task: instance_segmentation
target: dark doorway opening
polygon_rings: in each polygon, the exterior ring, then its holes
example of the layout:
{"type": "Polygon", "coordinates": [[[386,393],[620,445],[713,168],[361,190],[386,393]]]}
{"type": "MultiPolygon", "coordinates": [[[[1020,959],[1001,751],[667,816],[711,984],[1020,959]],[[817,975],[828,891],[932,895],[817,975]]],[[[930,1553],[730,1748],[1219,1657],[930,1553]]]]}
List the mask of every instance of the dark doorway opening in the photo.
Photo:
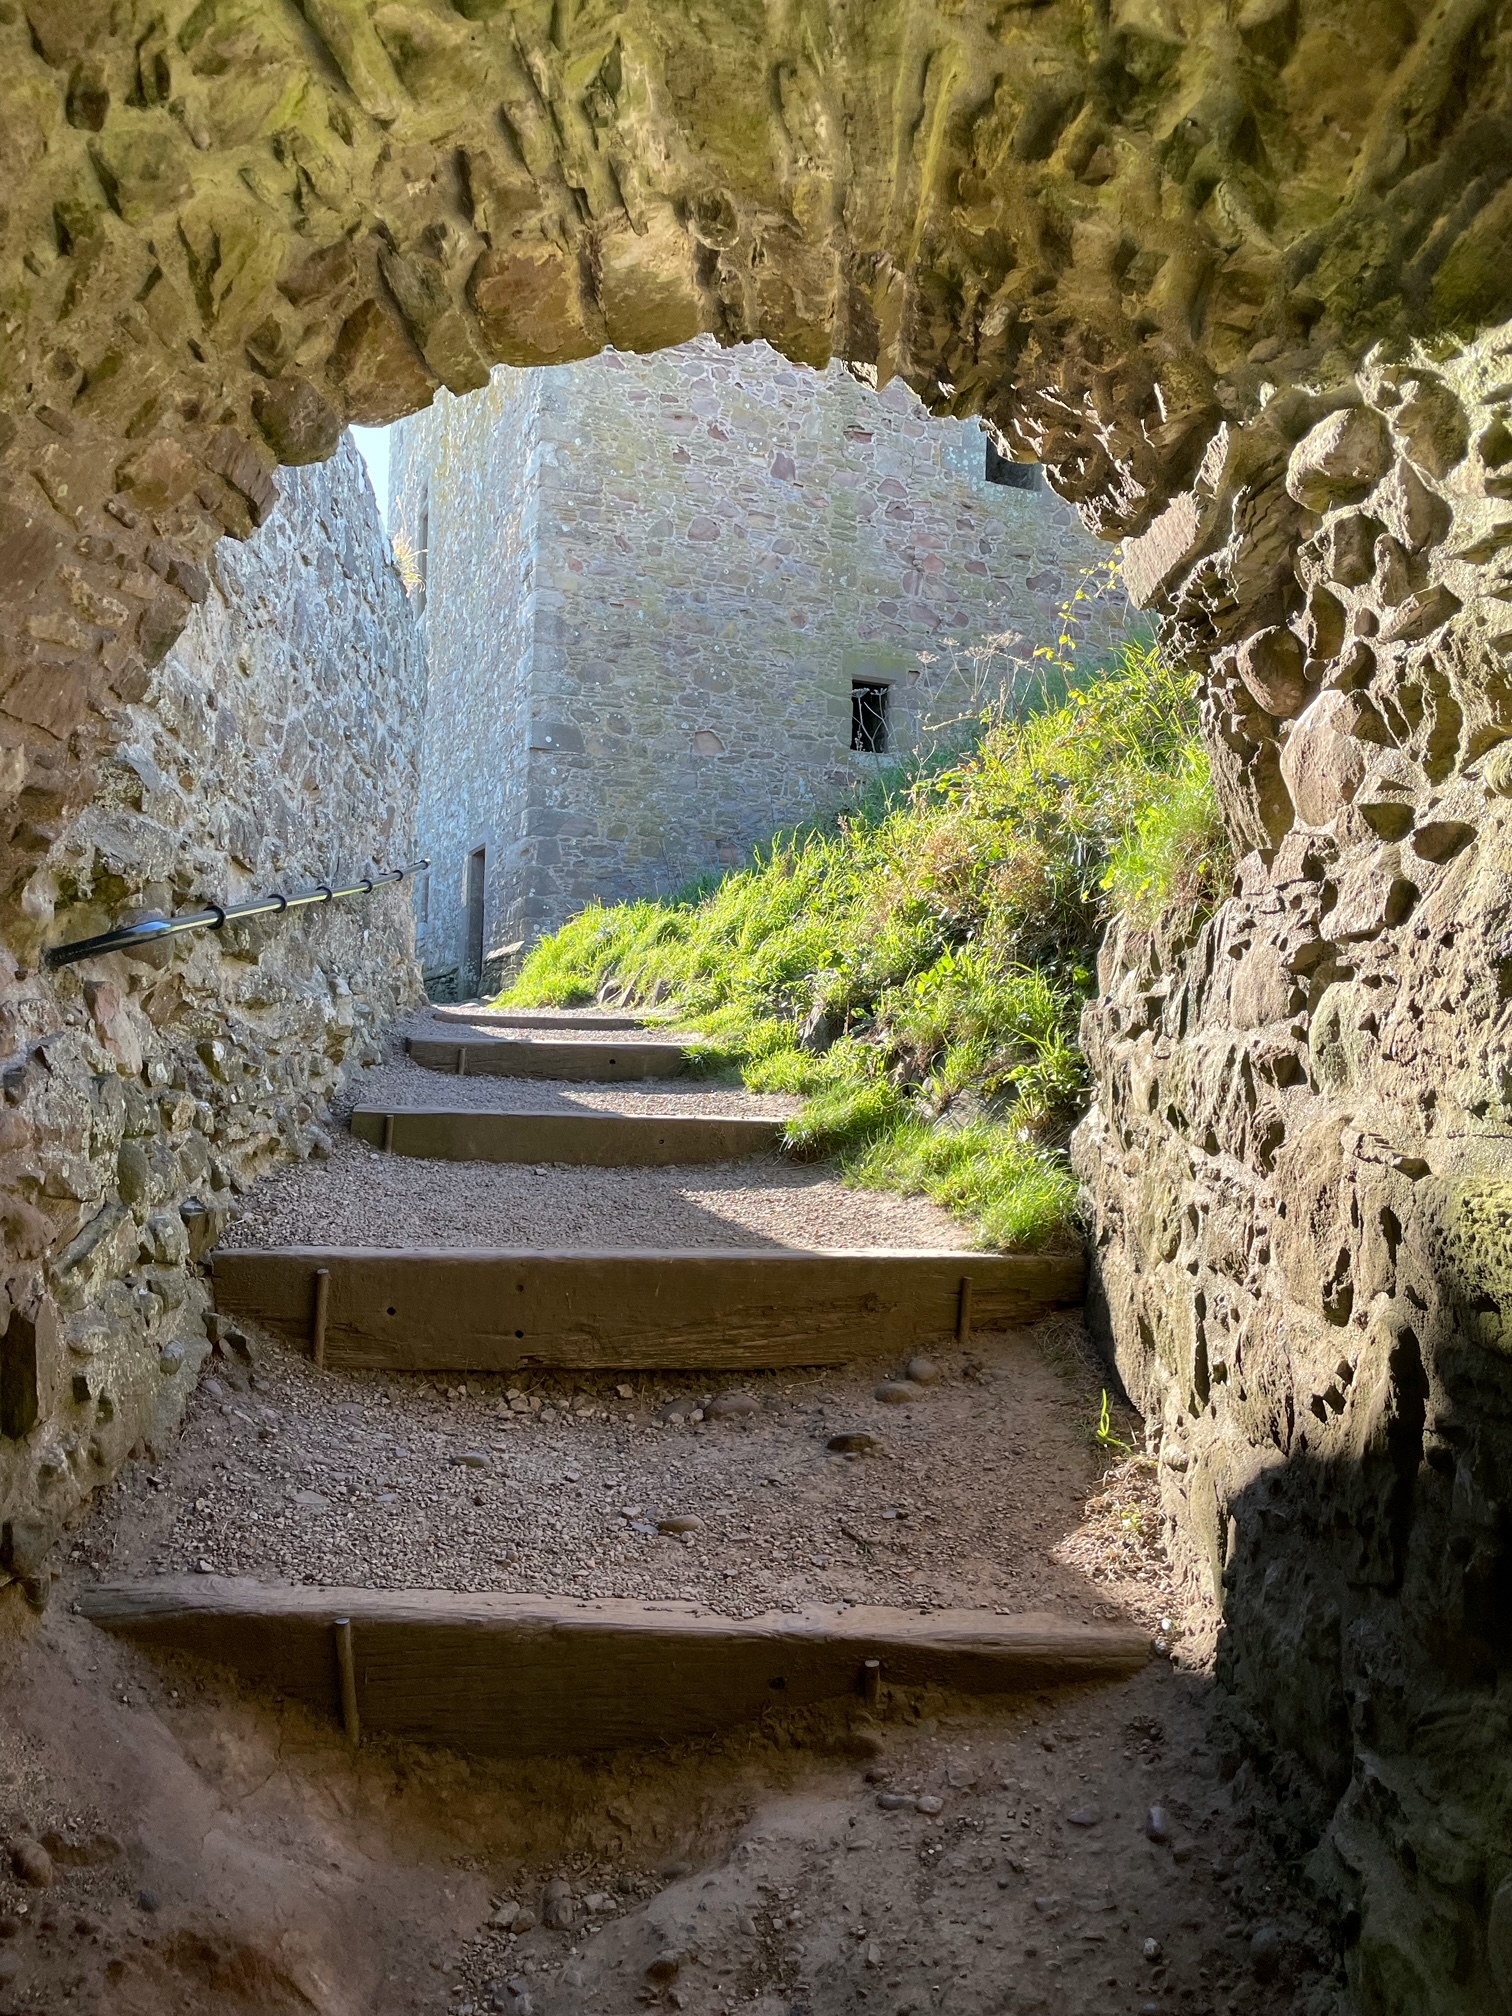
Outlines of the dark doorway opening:
{"type": "Polygon", "coordinates": [[[886,683],[871,681],[852,681],[851,749],[862,753],[881,754],[888,749],[888,713],[890,690],[886,683]]]}
{"type": "Polygon", "coordinates": [[[1040,486],[1041,469],[1039,464],[1018,462],[1001,454],[990,437],[985,443],[985,479],[988,483],[1028,491],[1036,491],[1040,486]]]}
{"type": "Polygon", "coordinates": [[[485,888],[486,850],[480,847],[468,856],[465,891],[467,936],[465,984],[470,992],[475,993],[480,983],[484,958],[485,934],[485,888]]]}

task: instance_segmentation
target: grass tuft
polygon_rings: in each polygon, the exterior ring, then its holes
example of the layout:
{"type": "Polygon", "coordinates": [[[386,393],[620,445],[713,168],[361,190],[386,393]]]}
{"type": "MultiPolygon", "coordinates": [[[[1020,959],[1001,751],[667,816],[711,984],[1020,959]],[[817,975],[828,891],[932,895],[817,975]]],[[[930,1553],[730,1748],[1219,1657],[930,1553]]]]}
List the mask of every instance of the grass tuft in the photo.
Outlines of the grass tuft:
{"type": "Polygon", "coordinates": [[[1065,1146],[1086,1101],[1086,1070],[1075,1039],[1081,1007],[1092,990],[1097,943],[1113,908],[1151,924],[1169,904],[1198,919],[1218,900],[1229,862],[1189,681],[1146,642],[1131,642],[1111,667],[1078,683],[1045,677],[1034,696],[987,712],[975,746],[924,772],[881,779],[859,807],[831,822],[779,836],[744,868],[666,900],[590,906],[533,950],[504,1000],[508,1005],[656,1004],[708,1034],[715,1056],[739,1066],[748,1087],[803,1097],[786,1139],[799,1156],[837,1156],[853,1182],[925,1194],[975,1224],[984,1243],[1022,1248],[1048,1247],[1073,1236],[1074,1189],[1065,1146]]]}

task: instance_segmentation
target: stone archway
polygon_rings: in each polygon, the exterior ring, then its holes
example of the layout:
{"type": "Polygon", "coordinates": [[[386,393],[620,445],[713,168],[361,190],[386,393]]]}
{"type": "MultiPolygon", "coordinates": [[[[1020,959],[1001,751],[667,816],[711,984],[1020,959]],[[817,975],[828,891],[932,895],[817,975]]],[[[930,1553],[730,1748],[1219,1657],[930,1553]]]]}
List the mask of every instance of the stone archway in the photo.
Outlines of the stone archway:
{"type": "MultiPolygon", "coordinates": [[[[1056,0],[1049,5],[786,6],[777,10],[332,0],[276,8],[241,0],[144,10],[109,0],[16,0],[4,21],[5,601],[0,616],[0,769],[13,805],[9,873],[22,874],[37,814],[77,797],[98,725],[183,623],[209,543],[257,523],[271,506],[270,465],[328,456],[344,421],[381,422],[482,382],[492,362],[549,363],[612,345],[648,350],[704,331],[904,376],[935,410],[983,414],[1109,537],[1142,533],[1202,467],[1211,497],[1254,490],[1311,408],[1272,390],[1342,384],[1371,340],[1489,323],[1508,306],[1505,21],[1488,0],[1383,7],[1365,0],[1056,0]]],[[[1175,587],[1182,522],[1165,521],[1157,588],[1175,587]]]]}
{"type": "Polygon", "coordinates": [[[1379,2009],[1490,2010],[1506,1972],[1505,1746],[1488,1704],[1504,1658],[1512,1375],[1507,1372],[1507,889],[1512,392],[1512,148],[1512,23],[1492,0],[955,0],[723,6],[486,0],[7,1],[3,7],[3,412],[0,416],[0,913],[17,945],[36,946],[23,894],[197,598],[210,547],[267,516],[273,466],[329,457],[346,420],[380,422],[483,382],[492,362],[541,363],[712,334],[906,379],[936,412],[979,413],[1128,553],[1130,579],[1203,675],[1219,788],[1244,861],[1234,898],[1208,927],[1114,936],[1088,1032],[1100,1101],[1078,1144],[1120,1369],[1164,1434],[1167,1501],[1192,1575],[1223,1615],[1237,1695],[1306,1769],[1288,1781],[1297,1836],[1362,1923],[1359,1978],[1379,2009]],[[1450,1803],[1455,1824],[1430,1847],[1413,1814],[1450,1803]]]}

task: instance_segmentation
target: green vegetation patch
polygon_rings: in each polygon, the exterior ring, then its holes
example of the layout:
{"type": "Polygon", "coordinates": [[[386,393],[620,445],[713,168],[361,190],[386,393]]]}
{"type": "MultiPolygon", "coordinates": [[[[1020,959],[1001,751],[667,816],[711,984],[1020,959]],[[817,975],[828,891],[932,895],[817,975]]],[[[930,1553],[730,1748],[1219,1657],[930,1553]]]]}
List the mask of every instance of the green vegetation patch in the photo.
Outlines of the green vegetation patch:
{"type": "Polygon", "coordinates": [[[1109,671],[1020,711],[993,710],[973,751],[928,774],[890,777],[856,812],[779,838],[744,869],[670,899],[588,908],[530,953],[506,1005],[658,1004],[699,1029],[752,1090],[800,1094],[805,1102],[787,1130],[790,1153],[837,1157],[853,1182],[927,1195],[976,1225],[983,1243],[1033,1250],[1072,1238],[1074,1187],[1065,1147],[1086,1100],[1086,1069],[1076,1042],[1080,1009],[1092,990],[1096,948],[1111,910],[1124,907],[1149,924],[1172,902],[1194,921],[1212,909],[1230,871],[1190,682],[1170,670],[1152,645],[1130,644],[1109,671]]]}

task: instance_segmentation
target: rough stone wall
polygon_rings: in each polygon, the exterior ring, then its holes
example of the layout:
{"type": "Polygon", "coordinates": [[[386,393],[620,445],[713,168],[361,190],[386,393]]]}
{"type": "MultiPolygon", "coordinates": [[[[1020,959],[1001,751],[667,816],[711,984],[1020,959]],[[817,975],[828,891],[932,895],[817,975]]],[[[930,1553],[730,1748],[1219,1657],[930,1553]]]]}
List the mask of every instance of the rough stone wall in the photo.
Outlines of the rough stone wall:
{"type": "Polygon", "coordinates": [[[541,443],[540,412],[548,374],[499,370],[487,386],[463,399],[443,398],[431,411],[394,430],[390,448],[391,520],[411,545],[425,578],[419,604],[428,668],[428,693],[417,846],[434,865],[417,895],[419,951],[426,970],[453,994],[471,994],[479,976],[466,973],[466,862],[475,849],[484,849],[488,873],[484,954],[508,937],[501,891],[515,882],[526,831],[532,707],[529,676],[536,622],[541,443]]]}
{"type": "Polygon", "coordinates": [[[736,863],[776,830],[837,808],[886,760],[851,752],[851,680],[886,681],[893,754],[964,740],[983,705],[1027,676],[1034,646],[1058,644],[1062,608],[1081,587],[1078,646],[1089,664],[1127,633],[1127,601],[1107,583],[1108,552],[1053,493],[987,483],[985,438],[977,424],[933,420],[901,383],[876,396],[838,365],[817,376],[760,345],[724,351],[706,339],[644,360],[613,353],[548,372],[496,372],[488,393],[438,403],[398,429],[394,517],[413,541],[427,525],[429,707],[420,828],[422,849],[436,861],[421,948],[429,968],[462,961],[464,860],[474,846],[489,849],[488,944],[531,938],[597,899],[655,895],[736,863]]]}
{"type": "Polygon", "coordinates": [[[344,419],[378,423],[485,383],[492,363],[557,364],[612,346],[651,351],[709,331],[728,343],[763,336],[790,358],[821,366],[836,354],[910,383],[933,412],[985,416],[1106,534],[1138,533],[1190,480],[1219,421],[1253,414],[1263,379],[1290,385],[1353,363],[1373,335],[1487,322],[1512,310],[1507,166],[1511,77],[1505,0],[1045,0],[818,0],[762,11],[644,0],[570,8],[551,0],[323,0],[8,0],[0,10],[0,550],[8,593],[0,607],[0,889],[17,890],[46,846],[40,831],[90,795],[94,751],[187,616],[195,573],[222,532],[247,533],[271,506],[270,466],[329,455],[344,419]]]}
{"type": "Polygon", "coordinates": [[[23,930],[22,891],[97,782],[99,758],[188,615],[212,543],[267,516],[272,465],[328,455],[346,418],[380,422],[485,382],[488,369],[669,345],[706,331],[821,366],[836,354],[906,380],[934,412],[984,415],[1105,533],[1143,537],[1146,589],[1211,682],[1212,747],[1245,868],[1252,937],[1114,941],[1108,1005],[1088,1021],[1103,1093],[1082,1148],[1125,1376],[1158,1415],[1194,1374],[1170,1450],[1195,1561],[1221,1550],[1227,1672],[1296,1773],[1298,1835],[1326,1821],[1364,2002],[1373,2011],[1488,2011],[1507,1976],[1504,1574],[1512,1442],[1498,1332],[1508,1302],[1502,1180],[1496,756],[1475,738],[1503,721],[1499,518],[1465,546],[1418,533],[1506,481],[1495,354],[1427,353],[1465,412],[1467,453],[1435,471],[1434,405],[1357,368],[1374,342],[1483,333],[1512,313],[1512,20],[1506,0],[856,0],[753,9],[482,0],[168,0],[4,0],[0,7],[0,788],[0,923],[23,930]],[[1386,420],[1391,469],[1324,434],[1330,400],[1386,420]],[[1389,870],[1381,929],[1357,933],[1355,868],[1389,870]],[[1322,557],[1308,546],[1330,497],[1369,509],[1322,557]],[[1402,744],[1406,792],[1366,780],[1402,744]],[[1158,1334],[1141,1283],[1159,1276],[1172,1311],[1158,1334]],[[1330,816],[1325,783],[1337,763],[1355,796],[1330,816]],[[1414,443],[1396,500],[1376,487],[1414,443]],[[1291,452],[1312,440],[1294,497],[1285,482],[1291,452]],[[1362,1319],[1387,1310],[1388,1348],[1362,1319]]]}
{"type": "Polygon", "coordinates": [[[138,1443],[158,1444],[176,1422],[208,1345],[205,1284],[186,1264],[211,1244],[236,1193],[274,1159],[322,1152],[324,1110],[348,1066],[378,1054],[376,1035],[418,992],[406,888],[180,940],[145,957],[114,954],[51,974],[38,968],[42,946],[88,936],[143,908],[174,911],[404,864],[412,850],[424,664],[359,457],[348,442],[325,467],[279,477],[280,505],[253,540],[217,547],[196,613],[137,701],[120,715],[92,804],[60,832],[26,885],[22,913],[0,953],[0,1577],[45,1590],[47,1556],[60,1528],[138,1443]]]}
{"type": "Polygon", "coordinates": [[[1135,571],[1165,569],[1176,629],[1207,668],[1212,740],[1234,830],[1251,839],[1231,897],[1200,930],[1176,917],[1152,934],[1116,927],[1102,953],[1101,994],[1084,1023],[1099,1099],[1076,1144],[1119,1369],[1159,1440],[1164,1501],[1194,1589],[1222,1624],[1220,1662],[1294,1837],[1337,1902],[1364,2011],[1490,2016],[1512,1991],[1512,1722],[1504,1683],[1512,1648],[1512,327],[1468,347],[1371,356],[1356,377],[1293,409],[1267,443],[1253,438],[1175,522],[1130,556],[1135,571]]]}

